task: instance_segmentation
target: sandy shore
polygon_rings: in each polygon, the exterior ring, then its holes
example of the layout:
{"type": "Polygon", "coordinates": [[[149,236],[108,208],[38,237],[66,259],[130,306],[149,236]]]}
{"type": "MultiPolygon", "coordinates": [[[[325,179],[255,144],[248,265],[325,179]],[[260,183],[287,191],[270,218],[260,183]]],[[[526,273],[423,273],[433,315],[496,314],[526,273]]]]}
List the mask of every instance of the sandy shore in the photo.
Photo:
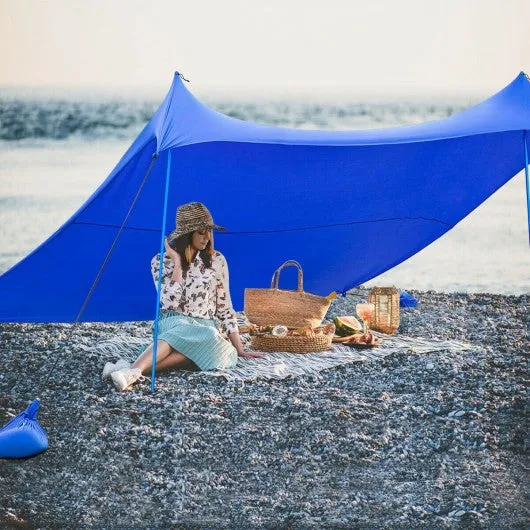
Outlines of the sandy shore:
{"type": "MultiPolygon", "coordinates": [[[[269,382],[232,383],[188,372],[160,376],[154,396],[145,382],[131,392],[117,393],[99,378],[103,361],[78,347],[108,338],[118,329],[148,335],[148,323],[81,325],[67,346],[64,342],[68,325],[0,325],[0,424],[4,424],[35,398],[57,354],[62,354],[46,389],[39,393],[42,404],[39,419],[49,436],[51,449],[37,457],[20,461],[0,460],[0,525],[21,528],[338,528],[527,528],[530,520],[526,502],[528,461],[526,432],[528,335],[530,296],[470,295],[411,291],[421,301],[417,309],[403,310],[400,333],[415,336],[464,340],[477,347],[463,353],[397,354],[380,361],[347,365],[315,376],[269,382]]],[[[358,290],[333,304],[329,314],[354,314],[354,306],[368,291],[358,290]]]]}

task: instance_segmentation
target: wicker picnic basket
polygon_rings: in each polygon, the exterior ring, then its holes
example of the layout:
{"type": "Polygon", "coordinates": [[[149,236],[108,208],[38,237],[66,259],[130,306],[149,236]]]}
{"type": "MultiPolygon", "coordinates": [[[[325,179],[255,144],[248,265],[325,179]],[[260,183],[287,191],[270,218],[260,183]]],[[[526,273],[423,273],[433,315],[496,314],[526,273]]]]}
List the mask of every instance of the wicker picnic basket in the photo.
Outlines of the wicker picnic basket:
{"type": "Polygon", "coordinates": [[[374,304],[375,308],[374,314],[369,323],[369,327],[374,330],[387,334],[393,334],[399,327],[400,322],[399,309],[399,290],[394,287],[373,287],[368,296],[368,302],[374,304]]]}
{"type": "Polygon", "coordinates": [[[280,337],[269,334],[255,335],[251,337],[251,348],[256,351],[277,352],[304,353],[310,353],[326,351],[331,348],[332,340],[334,335],[334,331],[330,332],[332,333],[317,335],[313,337],[295,336],[286,336],[280,337]]]}
{"type": "Polygon", "coordinates": [[[244,310],[248,320],[254,324],[262,326],[281,324],[291,328],[297,328],[309,325],[316,327],[320,325],[336,293],[331,293],[328,297],[324,297],[308,293],[303,291],[303,271],[299,263],[293,260],[289,260],[284,263],[274,272],[269,289],[263,288],[245,288],[244,310]],[[291,266],[298,267],[298,286],[296,291],[278,289],[278,284],[281,272],[284,268],[291,266]]]}

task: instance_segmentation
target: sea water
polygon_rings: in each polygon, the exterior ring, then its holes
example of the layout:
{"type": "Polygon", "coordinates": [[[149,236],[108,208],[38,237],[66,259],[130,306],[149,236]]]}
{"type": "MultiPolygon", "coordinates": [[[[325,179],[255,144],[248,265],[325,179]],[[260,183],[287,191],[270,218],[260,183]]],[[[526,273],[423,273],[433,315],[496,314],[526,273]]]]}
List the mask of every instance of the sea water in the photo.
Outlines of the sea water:
{"type": "MultiPolygon", "coordinates": [[[[162,101],[159,94],[129,95],[94,93],[0,89],[0,274],[11,267],[48,237],[71,216],[106,177],[162,101]]],[[[527,220],[525,175],[522,171],[445,235],[400,265],[369,281],[366,285],[395,285],[403,289],[432,289],[441,291],[488,292],[504,294],[530,293],[530,256],[527,220]]],[[[473,98],[438,97],[406,98],[360,98],[318,95],[295,97],[223,94],[202,97],[208,105],[227,115],[245,120],[282,127],[335,130],[388,127],[413,124],[449,116],[476,102],[473,98]]]]}

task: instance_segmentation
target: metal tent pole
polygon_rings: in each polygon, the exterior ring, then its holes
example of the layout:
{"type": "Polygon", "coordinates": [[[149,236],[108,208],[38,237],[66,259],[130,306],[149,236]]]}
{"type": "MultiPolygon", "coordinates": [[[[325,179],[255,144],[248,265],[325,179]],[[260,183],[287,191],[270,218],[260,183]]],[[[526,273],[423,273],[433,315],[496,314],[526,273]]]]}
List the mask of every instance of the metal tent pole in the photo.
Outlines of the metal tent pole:
{"type": "Polygon", "coordinates": [[[530,246],[530,176],[528,172],[528,141],[527,139],[528,135],[528,131],[524,131],[524,160],[525,162],[524,166],[524,170],[526,177],[526,214],[528,217],[528,243],[530,246]]]}
{"type": "Polygon", "coordinates": [[[166,180],[163,212],[161,232],[160,253],[159,274],[157,290],[156,309],[155,317],[154,334],[151,377],[151,392],[154,392],[155,388],[156,366],[157,346],[159,325],[160,303],[163,269],[163,263],[165,251],[165,247],[164,243],[165,239],[165,231],[167,215],[167,210],[169,190],[169,186],[171,167],[171,150],[168,150],[168,155],[166,175],[166,180]]]}

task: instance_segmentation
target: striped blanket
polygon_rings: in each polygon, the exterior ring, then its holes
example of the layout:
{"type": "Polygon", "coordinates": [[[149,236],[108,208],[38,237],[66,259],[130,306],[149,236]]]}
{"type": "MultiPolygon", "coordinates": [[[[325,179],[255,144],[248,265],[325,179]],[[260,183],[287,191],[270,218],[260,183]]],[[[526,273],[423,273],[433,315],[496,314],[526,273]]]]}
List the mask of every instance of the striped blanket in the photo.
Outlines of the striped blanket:
{"type": "MultiPolygon", "coordinates": [[[[195,375],[202,377],[222,377],[228,380],[281,379],[303,375],[315,375],[324,370],[351,363],[360,362],[376,362],[387,356],[400,352],[415,354],[449,351],[461,351],[470,349],[471,345],[456,341],[417,338],[398,334],[390,336],[374,333],[383,339],[382,344],[376,347],[359,349],[348,345],[333,344],[329,351],[318,353],[303,354],[287,353],[264,353],[264,357],[250,359],[240,358],[236,367],[232,369],[200,372],[195,375]]],[[[132,362],[149,344],[149,340],[144,337],[133,337],[129,334],[119,333],[110,338],[95,345],[87,345],[86,350],[104,360],[115,360],[119,358],[124,358],[132,362]]],[[[249,336],[242,336],[244,344],[249,344],[249,336]]]]}

